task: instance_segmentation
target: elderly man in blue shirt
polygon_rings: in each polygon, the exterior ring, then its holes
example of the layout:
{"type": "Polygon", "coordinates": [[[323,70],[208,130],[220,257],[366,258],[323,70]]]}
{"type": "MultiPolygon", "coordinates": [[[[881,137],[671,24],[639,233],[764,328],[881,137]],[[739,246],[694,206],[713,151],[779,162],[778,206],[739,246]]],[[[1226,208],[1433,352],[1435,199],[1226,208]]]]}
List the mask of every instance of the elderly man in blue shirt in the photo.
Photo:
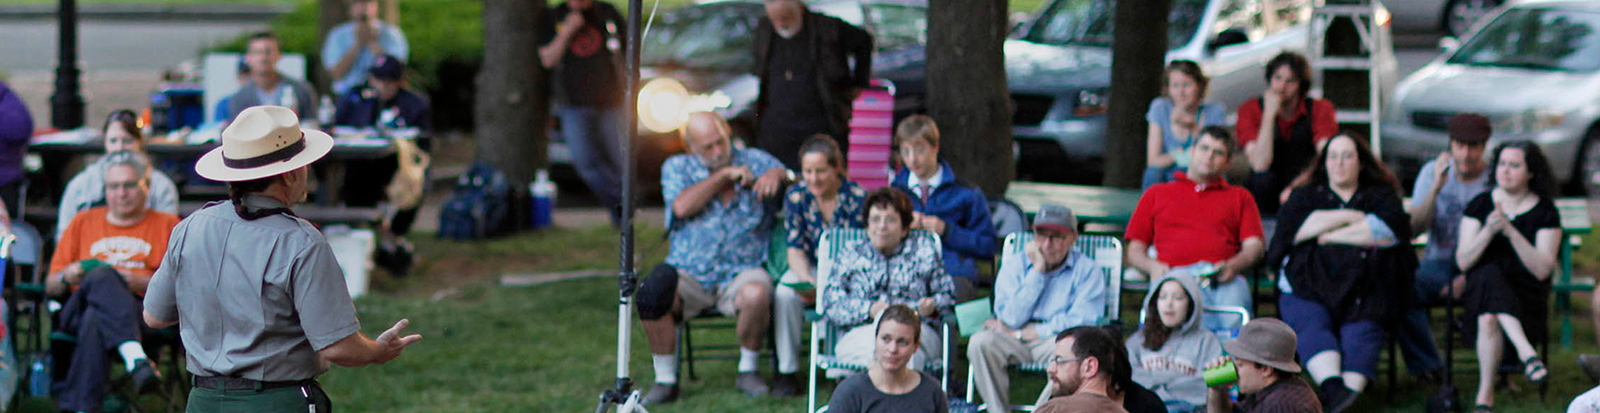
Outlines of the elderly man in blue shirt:
{"type": "Polygon", "coordinates": [[[740,351],[736,388],[750,396],[766,395],[770,388],[757,372],[758,351],[769,327],[773,287],[771,276],[764,270],[774,203],[766,202],[780,195],[787,172],[779,161],[761,150],[733,148],[730,141],[731,129],[726,120],[710,111],[692,114],[681,133],[690,154],[675,155],[662,165],[663,199],[668,208],[666,219],[671,247],[665,264],[656,267],[642,282],[637,298],[640,316],[653,357],[656,383],[644,400],[648,405],[676,401],[679,393],[676,370],[676,325],[685,317],[693,317],[714,308],[723,315],[736,316],[740,351]]]}
{"type": "Polygon", "coordinates": [[[1077,220],[1069,208],[1059,205],[1043,205],[1033,221],[1034,238],[1026,244],[1021,253],[1008,252],[996,277],[994,319],[988,320],[981,331],[972,337],[968,346],[968,357],[975,371],[974,384],[991,411],[1009,411],[1009,394],[1009,379],[1006,372],[1007,365],[1047,361],[1054,354],[1056,334],[1072,327],[1095,324],[1104,315],[1107,286],[1094,261],[1082,253],[1072,249],[1078,237],[1077,220]]]}

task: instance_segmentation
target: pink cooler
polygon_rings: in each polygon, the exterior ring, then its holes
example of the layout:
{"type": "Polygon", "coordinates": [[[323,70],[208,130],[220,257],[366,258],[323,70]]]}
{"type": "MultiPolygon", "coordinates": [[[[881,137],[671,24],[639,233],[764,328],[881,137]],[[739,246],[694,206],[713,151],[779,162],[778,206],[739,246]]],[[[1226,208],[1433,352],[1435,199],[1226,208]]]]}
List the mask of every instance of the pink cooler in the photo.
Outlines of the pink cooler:
{"type": "Polygon", "coordinates": [[[893,129],[894,89],[891,82],[881,79],[874,79],[871,87],[862,91],[860,95],[853,103],[853,114],[850,123],[849,143],[847,164],[849,178],[869,191],[888,185],[893,172],[890,166],[890,159],[893,148],[893,129]]]}

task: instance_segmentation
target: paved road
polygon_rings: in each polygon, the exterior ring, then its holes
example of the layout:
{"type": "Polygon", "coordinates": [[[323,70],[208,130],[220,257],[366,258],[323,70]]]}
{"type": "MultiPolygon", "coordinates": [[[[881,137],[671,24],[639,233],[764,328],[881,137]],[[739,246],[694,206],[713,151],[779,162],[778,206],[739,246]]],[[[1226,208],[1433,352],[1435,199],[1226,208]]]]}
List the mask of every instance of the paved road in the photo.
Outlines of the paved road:
{"type": "MultiPolygon", "coordinates": [[[[230,40],[244,33],[262,30],[267,27],[266,22],[200,22],[166,21],[157,22],[97,21],[80,21],[79,42],[79,53],[81,68],[87,70],[160,70],[195,57],[198,51],[230,40]]],[[[0,21],[0,54],[0,71],[11,73],[30,71],[47,71],[55,68],[57,57],[57,26],[54,20],[27,20],[23,21],[0,21]]]]}

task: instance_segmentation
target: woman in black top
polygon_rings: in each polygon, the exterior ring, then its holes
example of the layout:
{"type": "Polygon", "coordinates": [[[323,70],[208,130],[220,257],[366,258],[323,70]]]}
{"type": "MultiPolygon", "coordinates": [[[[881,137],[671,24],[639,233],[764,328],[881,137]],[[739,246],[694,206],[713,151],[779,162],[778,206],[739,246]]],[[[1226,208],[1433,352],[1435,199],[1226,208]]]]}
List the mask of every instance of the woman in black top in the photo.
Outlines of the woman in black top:
{"type": "Polygon", "coordinates": [[[922,322],[916,310],[906,305],[897,304],[890,306],[882,312],[876,325],[874,360],[866,374],[857,374],[841,382],[832,395],[828,410],[841,413],[947,413],[949,408],[947,395],[940,389],[940,382],[930,374],[912,370],[908,367],[912,357],[919,349],[922,322]]]}
{"type": "Polygon", "coordinates": [[[1556,268],[1561,232],[1560,216],[1552,200],[1557,193],[1556,181],[1547,159],[1536,145],[1526,141],[1508,142],[1496,149],[1491,163],[1495,173],[1489,178],[1492,189],[1468,202],[1460,228],[1456,259],[1459,266],[1466,269],[1467,280],[1463,300],[1468,312],[1477,322],[1468,324],[1468,335],[1476,337],[1480,379],[1476,402],[1478,411],[1492,411],[1494,375],[1500,362],[1505,342],[1508,338],[1523,363],[1525,377],[1544,388],[1550,373],[1536,353],[1535,345],[1546,341],[1550,277],[1556,268]]]}
{"type": "Polygon", "coordinates": [[[1374,156],[1363,140],[1348,132],[1332,138],[1297,182],[1305,183],[1294,189],[1279,213],[1279,222],[1266,263],[1282,266],[1280,308],[1284,319],[1298,334],[1297,350],[1307,371],[1321,387],[1323,404],[1328,411],[1341,411],[1353,401],[1371,377],[1375,376],[1384,334],[1384,324],[1402,312],[1411,294],[1416,258],[1405,243],[1410,239],[1409,218],[1401,202],[1398,181],[1374,156]]]}

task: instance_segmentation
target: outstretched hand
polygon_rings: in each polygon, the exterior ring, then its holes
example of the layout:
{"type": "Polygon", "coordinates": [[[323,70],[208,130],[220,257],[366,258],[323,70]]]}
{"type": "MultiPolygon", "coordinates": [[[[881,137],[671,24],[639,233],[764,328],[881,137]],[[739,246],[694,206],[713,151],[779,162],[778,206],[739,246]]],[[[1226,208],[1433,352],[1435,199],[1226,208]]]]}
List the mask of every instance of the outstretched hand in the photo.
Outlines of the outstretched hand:
{"type": "Polygon", "coordinates": [[[375,340],[379,345],[382,352],[376,363],[383,363],[398,357],[401,352],[408,346],[422,340],[421,334],[414,334],[401,336],[402,331],[408,327],[410,323],[408,319],[401,319],[393,326],[379,335],[375,340]]]}

